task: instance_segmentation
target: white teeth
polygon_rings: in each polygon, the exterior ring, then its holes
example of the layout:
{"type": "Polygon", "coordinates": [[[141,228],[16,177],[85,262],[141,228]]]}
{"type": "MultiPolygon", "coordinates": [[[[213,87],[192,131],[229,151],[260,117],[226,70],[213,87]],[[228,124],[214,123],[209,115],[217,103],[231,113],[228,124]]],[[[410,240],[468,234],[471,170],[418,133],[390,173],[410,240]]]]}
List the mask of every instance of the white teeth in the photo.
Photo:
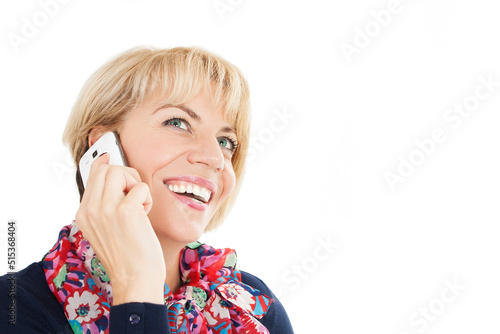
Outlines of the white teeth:
{"type": "MultiPolygon", "coordinates": [[[[178,185],[168,185],[169,190],[173,191],[174,192],[182,194],[183,193],[191,193],[201,198],[202,198],[205,203],[209,201],[211,195],[211,191],[206,188],[193,184],[182,184],[178,185]]],[[[196,202],[202,203],[202,201],[200,201],[194,198],[191,198],[196,202]]]]}
{"type": "Polygon", "coordinates": [[[193,194],[199,196],[201,196],[201,191],[199,186],[195,185],[193,187],[193,194]]]}
{"type": "Polygon", "coordinates": [[[210,191],[208,189],[204,188],[202,188],[203,196],[205,198],[210,198],[210,191]]]}

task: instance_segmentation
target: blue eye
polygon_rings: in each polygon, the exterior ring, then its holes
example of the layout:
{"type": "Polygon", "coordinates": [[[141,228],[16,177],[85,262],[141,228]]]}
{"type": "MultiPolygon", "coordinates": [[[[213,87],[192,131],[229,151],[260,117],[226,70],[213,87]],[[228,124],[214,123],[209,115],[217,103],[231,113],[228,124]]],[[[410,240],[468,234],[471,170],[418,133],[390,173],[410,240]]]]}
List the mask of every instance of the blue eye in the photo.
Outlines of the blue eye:
{"type": "Polygon", "coordinates": [[[168,120],[163,123],[164,125],[168,125],[180,128],[184,130],[188,130],[188,124],[185,120],[178,118],[173,118],[168,120]]]}
{"type": "Polygon", "coordinates": [[[230,150],[232,152],[236,151],[237,145],[236,141],[231,139],[227,137],[222,137],[218,138],[219,145],[230,150]]]}

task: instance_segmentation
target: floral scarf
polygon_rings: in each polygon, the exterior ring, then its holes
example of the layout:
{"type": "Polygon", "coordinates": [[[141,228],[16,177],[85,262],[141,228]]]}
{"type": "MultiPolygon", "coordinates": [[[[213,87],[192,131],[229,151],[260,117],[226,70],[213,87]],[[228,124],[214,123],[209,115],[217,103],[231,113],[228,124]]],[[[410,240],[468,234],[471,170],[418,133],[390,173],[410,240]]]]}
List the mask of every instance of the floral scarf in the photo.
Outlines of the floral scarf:
{"type": "MultiPolygon", "coordinates": [[[[259,291],[241,282],[241,273],[235,269],[236,261],[236,252],[231,249],[216,249],[200,243],[193,243],[184,248],[180,255],[180,266],[182,287],[173,294],[164,284],[164,299],[168,309],[168,324],[172,333],[222,333],[226,334],[237,333],[268,333],[267,329],[257,320],[266,314],[273,300],[259,291]]],[[[110,280],[88,241],[84,239],[82,233],[74,223],[64,227],[60,232],[58,241],[44,257],[42,263],[49,287],[62,306],[74,333],[108,333],[110,308],[113,303],[112,287],[110,280]]]]}

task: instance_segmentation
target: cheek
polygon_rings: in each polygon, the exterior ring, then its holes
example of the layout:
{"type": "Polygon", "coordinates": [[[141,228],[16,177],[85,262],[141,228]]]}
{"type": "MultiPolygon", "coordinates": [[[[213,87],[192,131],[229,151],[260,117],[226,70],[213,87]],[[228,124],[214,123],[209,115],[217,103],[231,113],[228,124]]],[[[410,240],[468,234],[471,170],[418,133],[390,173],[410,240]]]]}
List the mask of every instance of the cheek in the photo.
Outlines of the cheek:
{"type": "Polygon", "coordinates": [[[224,189],[222,194],[221,195],[221,202],[227,198],[232,192],[234,189],[236,181],[236,179],[234,171],[231,165],[226,165],[225,169],[224,170],[223,180],[224,184],[224,189]]]}
{"type": "Polygon", "coordinates": [[[158,144],[158,141],[152,140],[153,141],[141,140],[141,142],[131,143],[127,150],[124,149],[130,167],[136,169],[140,176],[142,181],[146,183],[150,186],[152,186],[154,173],[159,169],[167,165],[173,160],[175,155],[172,151],[173,150],[158,144]]]}

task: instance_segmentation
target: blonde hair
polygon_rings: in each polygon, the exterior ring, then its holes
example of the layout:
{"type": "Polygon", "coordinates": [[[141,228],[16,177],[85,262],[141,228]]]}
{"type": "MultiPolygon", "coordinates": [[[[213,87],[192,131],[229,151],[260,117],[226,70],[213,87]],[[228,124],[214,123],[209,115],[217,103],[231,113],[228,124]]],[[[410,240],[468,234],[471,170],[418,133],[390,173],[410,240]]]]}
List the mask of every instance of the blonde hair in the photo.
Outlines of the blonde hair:
{"type": "Polygon", "coordinates": [[[169,49],[160,49],[145,47],[139,47],[125,52],[101,67],[88,79],[79,95],[67,122],[62,141],[68,145],[77,167],[76,179],[81,201],[84,191],[78,165],[79,161],[88,148],[88,136],[90,131],[98,125],[107,131],[116,131],[122,126],[128,114],[153,95],[160,94],[164,97],[164,102],[174,106],[188,102],[205,89],[209,89],[214,107],[223,112],[226,119],[236,130],[239,144],[231,159],[236,177],[235,189],[220,207],[208,225],[206,231],[214,230],[222,221],[233,205],[242,183],[249,140],[250,124],[250,105],[248,84],[239,69],[222,58],[202,49],[181,47],[169,49]]]}

